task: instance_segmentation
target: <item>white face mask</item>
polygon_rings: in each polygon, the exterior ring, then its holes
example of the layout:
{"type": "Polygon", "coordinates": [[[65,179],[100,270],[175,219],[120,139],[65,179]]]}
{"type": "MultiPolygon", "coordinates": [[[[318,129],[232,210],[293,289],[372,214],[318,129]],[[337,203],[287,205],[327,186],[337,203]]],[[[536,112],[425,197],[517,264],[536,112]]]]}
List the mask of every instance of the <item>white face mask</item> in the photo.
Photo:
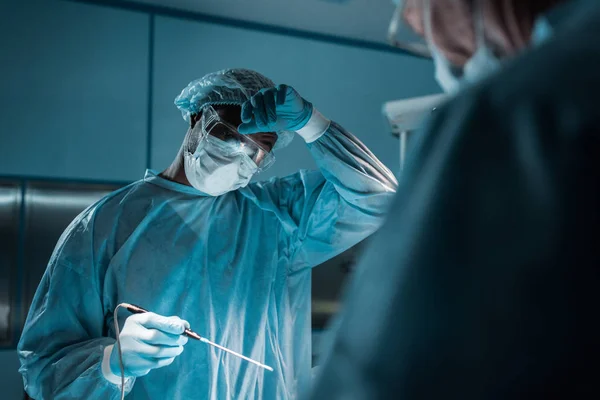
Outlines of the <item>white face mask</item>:
{"type": "Polygon", "coordinates": [[[435,78],[438,83],[444,92],[452,94],[458,92],[461,87],[461,75],[452,70],[454,69],[449,62],[435,46],[431,46],[431,51],[434,62],[435,70],[435,78]]]}
{"type": "MultiPolygon", "coordinates": [[[[453,94],[457,92],[466,84],[473,84],[482,80],[497,71],[500,67],[501,63],[494,53],[485,43],[483,22],[483,18],[479,7],[476,12],[475,19],[478,48],[471,58],[467,61],[461,71],[450,63],[433,42],[432,35],[430,6],[430,2],[427,0],[426,5],[428,11],[425,14],[425,23],[427,40],[434,60],[435,68],[435,78],[445,92],[453,94]]],[[[478,7],[482,6],[478,3],[476,3],[478,7]]]]}
{"type": "Polygon", "coordinates": [[[214,137],[208,135],[200,144],[197,149],[193,154],[187,151],[184,154],[184,165],[186,176],[191,185],[198,190],[206,194],[213,196],[218,196],[245,186],[249,183],[253,175],[258,169],[258,168],[250,158],[244,154],[228,155],[226,149],[228,144],[214,137]]]}
{"type": "Polygon", "coordinates": [[[468,60],[463,69],[463,79],[469,83],[476,83],[488,77],[500,69],[501,62],[491,49],[483,44],[481,44],[475,54],[468,60]]]}
{"type": "Polygon", "coordinates": [[[455,93],[466,84],[473,84],[482,80],[499,70],[501,62],[486,45],[481,45],[474,55],[468,60],[462,70],[462,74],[456,70],[437,48],[432,43],[431,50],[435,66],[435,78],[442,88],[447,93],[455,93]]]}

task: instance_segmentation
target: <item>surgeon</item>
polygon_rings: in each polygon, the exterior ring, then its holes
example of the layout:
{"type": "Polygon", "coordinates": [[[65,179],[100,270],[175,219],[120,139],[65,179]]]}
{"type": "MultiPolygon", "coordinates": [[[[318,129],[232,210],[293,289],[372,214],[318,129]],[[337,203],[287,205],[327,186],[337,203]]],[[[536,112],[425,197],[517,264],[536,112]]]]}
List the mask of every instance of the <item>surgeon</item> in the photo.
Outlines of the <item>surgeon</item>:
{"type": "Polygon", "coordinates": [[[364,239],[379,227],[397,183],[392,173],[354,136],[322,115],[290,86],[276,84],[258,73],[243,69],[231,69],[210,74],[189,84],[174,102],[190,125],[174,164],[161,173],[147,171],[144,178],[103,198],[75,219],[60,238],[35,296],[18,348],[26,391],[35,399],[115,399],[120,397],[121,373],[112,312],[122,302],[140,305],[153,313],[138,314],[118,313],[126,393],[128,399],[295,399],[311,380],[311,334],[310,319],[311,269],[364,239]],[[320,171],[302,171],[281,179],[250,183],[252,177],[269,167],[282,147],[296,134],[305,140],[320,171]],[[272,373],[200,342],[188,342],[181,334],[190,325],[199,335],[274,368],[272,373]]]}
{"type": "Polygon", "coordinates": [[[371,241],[358,266],[341,314],[334,324],[337,330],[311,398],[315,399],[569,399],[600,398],[598,380],[600,353],[598,316],[600,277],[600,112],[596,97],[600,89],[600,3],[596,0],[551,1],[547,0],[431,0],[406,2],[397,9],[404,21],[426,39],[434,58],[439,82],[453,97],[416,136],[388,220],[371,241]]]}

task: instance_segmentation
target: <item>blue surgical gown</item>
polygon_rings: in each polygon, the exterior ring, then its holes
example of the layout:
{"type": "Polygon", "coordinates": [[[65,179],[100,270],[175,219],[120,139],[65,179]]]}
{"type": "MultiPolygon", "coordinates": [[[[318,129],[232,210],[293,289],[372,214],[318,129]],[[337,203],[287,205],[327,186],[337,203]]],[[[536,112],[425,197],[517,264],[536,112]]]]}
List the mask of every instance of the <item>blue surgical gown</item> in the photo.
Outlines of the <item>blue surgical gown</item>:
{"type": "MultiPolygon", "coordinates": [[[[204,196],[193,188],[163,179],[150,170],[141,180],[111,194],[90,207],[75,219],[60,238],[34,298],[18,348],[26,390],[35,399],[115,399],[119,397],[119,387],[106,381],[101,372],[103,348],[115,343],[112,312],[120,302],[129,302],[163,315],[177,315],[189,321],[195,331],[213,341],[273,367],[275,372],[269,372],[200,342],[190,341],[174,363],[131,381],[126,386],[130,399],[295,399],[300,389],[309,387],[311,378],[311,268],[335,256],[367,237],[379,227],[397,183],[392,174],[361,142],[333,122],[325,134],[308,146],[321,171],[302,171],[287,177],[249,185],[242,189],[217,197],[204,196]]],[[[124,311],[119,317],[120,327],[128,315],[124,311]]]]}
{"type": "Polygon", "coordinates": [[[359,263],[341,315],[336,321],[338,332],[327,353],[312,398],[316,400],[441,399],[479,400],[484,399],[600,399],[598,380],[600,353],[598,316],[600,277],[600,114],[596,98],[600,87],[600,5],[597,0],[573,1],[573,7],[561,20],[553,37],[507,64],[500,73],[462,93],[437,112],[424,131],[416,135],[396,197],[385,224],[371,240],[359,263]]]}

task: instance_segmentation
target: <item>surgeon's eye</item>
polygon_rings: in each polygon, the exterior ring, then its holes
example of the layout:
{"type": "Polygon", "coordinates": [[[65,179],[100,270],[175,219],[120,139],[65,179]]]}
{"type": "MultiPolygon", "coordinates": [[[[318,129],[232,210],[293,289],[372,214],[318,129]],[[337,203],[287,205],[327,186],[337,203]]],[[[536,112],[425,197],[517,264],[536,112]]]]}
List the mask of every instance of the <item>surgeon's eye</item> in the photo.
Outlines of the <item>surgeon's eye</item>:
{"type": "Polygon", "coordinates": [[[222,139],[223,141],[232,143],[235,142],[239,142],[239,140],[236,135],[235,135],[230,132],[226,132],[222,137],[222,139]]]}
{"type": "Polygon", "coordinates": [[[250,146],[247,144],[242,142],[241,145],[241,151],[242,151],[250,157],[252,158],[256,155],[258,150],[254,146],[250,146]]]}
{"type": "Polygon", "coordinates": [[[235,132],[234,132],[230,129],[224,125],[220,124],[217,124],[211,129],[210,134],[215,137],[218,138],[223,141],[228,142],[233,141],[237,141],[239,140],[235,132]]]}

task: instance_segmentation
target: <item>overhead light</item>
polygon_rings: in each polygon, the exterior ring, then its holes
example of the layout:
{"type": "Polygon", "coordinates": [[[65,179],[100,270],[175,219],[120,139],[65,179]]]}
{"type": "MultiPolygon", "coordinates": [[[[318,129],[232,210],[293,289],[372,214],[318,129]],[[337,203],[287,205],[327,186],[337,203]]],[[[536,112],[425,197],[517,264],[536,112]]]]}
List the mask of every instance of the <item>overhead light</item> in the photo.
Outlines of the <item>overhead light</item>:
{"type": "Polygon", "coordinates": [[[409,133],[419,128],[425,119],[435,111],[449,96],[443,94],[428,96],[388,102],[384,104],[382,110],[392,134],[400,138],[400,165],[402,169],[404,164],[408,137],[409,133]]]}
{"type": "Polygon", "coordinates": [[[383,113],[386,118],[393,135],[398,136],[403,132],[409,132],[417,129],[426,117],[434,112],[437,107],[446,100],[447,95],[442,94],[394,101],[386,102],[383,107],[383,113]]]}

